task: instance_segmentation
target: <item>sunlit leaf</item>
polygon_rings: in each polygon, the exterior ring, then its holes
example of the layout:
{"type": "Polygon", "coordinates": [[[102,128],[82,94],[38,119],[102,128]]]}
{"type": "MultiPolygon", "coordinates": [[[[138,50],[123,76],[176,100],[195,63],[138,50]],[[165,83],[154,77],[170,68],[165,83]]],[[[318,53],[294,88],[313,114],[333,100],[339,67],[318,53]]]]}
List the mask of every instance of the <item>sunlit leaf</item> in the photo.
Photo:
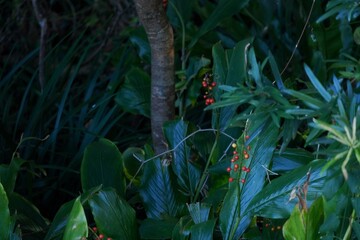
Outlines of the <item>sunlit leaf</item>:
{"type": "Polygon", "coordinates": [[[78,197],[75,201],[71,210],[67,224],[65,230],[63,238],[64,240],[73,239],[81,239],[88,236],[88,227],[86,218],[84,210],[80,201],[80,197],[78,197]]]}

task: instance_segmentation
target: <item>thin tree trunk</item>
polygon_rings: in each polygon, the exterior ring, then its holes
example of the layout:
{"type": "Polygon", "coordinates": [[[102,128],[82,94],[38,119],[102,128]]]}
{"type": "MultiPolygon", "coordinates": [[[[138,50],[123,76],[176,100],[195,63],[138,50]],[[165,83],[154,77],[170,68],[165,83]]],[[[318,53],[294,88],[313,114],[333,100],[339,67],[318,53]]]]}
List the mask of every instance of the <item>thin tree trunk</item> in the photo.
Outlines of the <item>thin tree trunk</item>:
{"type": "Polygon", "coordinates": [[[174,60],[173,31],[171,26],[168,21],[165,11],[163,7],[162,0],[134,0],[139,18],[147,34],[151,49],[151,117],[152,137],[155,153],[159,154],[167,150],[162,129],[164,122],[173,119],[175,112],[174,108],[175,94],[174,65],[174,60]]]}

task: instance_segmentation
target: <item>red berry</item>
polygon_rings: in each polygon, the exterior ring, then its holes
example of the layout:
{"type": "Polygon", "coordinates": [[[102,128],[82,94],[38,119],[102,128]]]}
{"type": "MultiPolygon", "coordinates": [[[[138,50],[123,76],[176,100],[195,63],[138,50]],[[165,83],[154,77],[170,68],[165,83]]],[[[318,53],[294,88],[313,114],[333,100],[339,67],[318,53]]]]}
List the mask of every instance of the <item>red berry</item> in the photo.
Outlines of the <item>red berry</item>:
{"type": "Polygon", "coordinates": [[[112,238],[108,237],[107,240],[112,240],[112,238]]]}
{"type": "Polygon", "coordinates": [[[233,151],[233,155],[235,155],[239,153],[237,151],[233,151]]]}
{"type": "Polygon", "coordinates": [[[248,168],[247,167],[246,172],[250,172],[250,168],[248,168]]]}
{"type": "Polygon", "coordinates": [[[238,160],[239,158],[238,154],[237,156],[236,154],[234,157],[235,160],[238,160]]]}
{"type": "Polygon", "coordinates": [[[245,179],[241,179],[241,183],[245,183],[245,179]]]}
{"type": "Polygon", "coordinates": [[[233,157],[231,160],[232,163],[236,161],[233,157]]]}
{"type": "Polygon", "coordinates": [[[211,85],[213,87],[217,86],[216,85],[216,82],[212,82],[211,85]]]}
{"type": "Polygon", "coordinates": [[[247,149],[250,150],[252,148],[249,146],[247,146],[247,149]]]}
{"type": "Polygon", "coordinates": [[[204,88],[208,86],[207,82],[203,81],[202,84],[202,85],[204,88]]]}
{"type": "Polygon", "coordinates": [[[249,157],[249,154],[245,154],[244,157],[246,159],[250,158],[249,157]]]}
{"type": "Polygon", "coordinates": [[[242,169],[242,171],[246,171],[247,167],[246,169],[246,166],[243,166],[242,169]]]}
{"type": "Polygon", "coordinates": [[[234,166],[234,169],[238,169],[239,167],[238,163],[237,165],[236,163],[234,166]]]}
{"type": "Polygon", "coordinates": [[[214,98],[209,98],[209,102],[210,104],[214,103],[215,99],[214,101],[214,98]]]}
{"type": "Polygon", "coordinates": [[[245,138],[247,140],[251,137],[248,135],[246,135],[245,138]]]}
{"type": "Polygon", "coordinates": [[[231,170],[231,168],[229,166],[227,169],[227,172],[230,172],[231,170]]]}
{"type": "Polygon", "coordinates": [[[93,227],[92,230],[95,232],[97,232],[97,227],[93,227]]]}
{"type": "Polygon", "coordinates": [[[229,180],[229,182],[233,182],[234,179],[230,177],[229,180]]]}
{"type": "Polygon", "coordinates": [[[99,234],[99,239],[103,239],[104,237],[104,235],[103,234],[99,234]]]}
{"type": "Polygon", "coordinates": [[[244,156],[246,154],[248,154],[246,150],[244,150],[243,152],[244,156]]]}

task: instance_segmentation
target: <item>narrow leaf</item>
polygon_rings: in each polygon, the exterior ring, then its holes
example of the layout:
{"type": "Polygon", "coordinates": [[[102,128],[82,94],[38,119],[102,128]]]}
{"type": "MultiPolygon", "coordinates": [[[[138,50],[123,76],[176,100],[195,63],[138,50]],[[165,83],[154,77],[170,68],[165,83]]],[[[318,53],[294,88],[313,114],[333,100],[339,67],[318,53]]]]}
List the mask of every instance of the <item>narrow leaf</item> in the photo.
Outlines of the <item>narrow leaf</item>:
{"type": "Polygon", "coordinates": [[[323,86],[317,78],[309,67],[305,64],[304,63],[304,67],[307,74],[310,80],[316,89],[324,99],[328,102],[330,102],[331,98],[331,96],[323,86]]]}

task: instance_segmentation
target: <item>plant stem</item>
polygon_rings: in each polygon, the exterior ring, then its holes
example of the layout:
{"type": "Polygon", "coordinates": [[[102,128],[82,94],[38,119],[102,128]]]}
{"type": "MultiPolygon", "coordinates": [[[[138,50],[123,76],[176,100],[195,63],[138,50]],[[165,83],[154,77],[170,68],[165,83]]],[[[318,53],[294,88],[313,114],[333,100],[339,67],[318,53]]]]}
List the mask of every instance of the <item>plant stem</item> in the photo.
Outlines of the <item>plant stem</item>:
{"type": "Polygon", "coordinates": [[[350,220],[349,224],[344,236],[343,240],[347,240],[350,239],[351,236],[352,226],[355,216],[355,210],[353,209],[350,220]]]}

